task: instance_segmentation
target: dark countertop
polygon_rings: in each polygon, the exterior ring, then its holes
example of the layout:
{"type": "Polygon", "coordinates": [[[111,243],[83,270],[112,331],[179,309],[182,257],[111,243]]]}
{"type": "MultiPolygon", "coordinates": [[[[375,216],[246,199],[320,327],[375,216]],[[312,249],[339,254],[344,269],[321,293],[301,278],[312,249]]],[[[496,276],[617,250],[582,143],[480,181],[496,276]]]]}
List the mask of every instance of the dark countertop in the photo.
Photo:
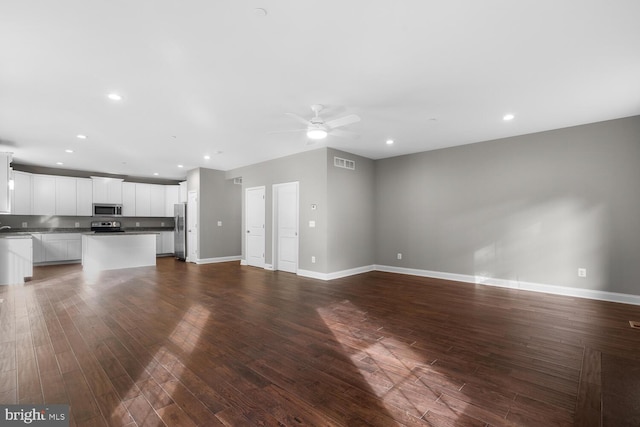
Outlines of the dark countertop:
{"type": "MultiPolygon", "coordinates": [[[[0,230],[0,237],[7,236],[12,236],[42,233],[91,233],[91,228],[57,228],[53,229],[49,228],[14,228],[12,229],[0,230]]],[[[174,227],[131,227],[122,229],[127,233],[144,232],[154,232],[173,231],[174,227]]]]}

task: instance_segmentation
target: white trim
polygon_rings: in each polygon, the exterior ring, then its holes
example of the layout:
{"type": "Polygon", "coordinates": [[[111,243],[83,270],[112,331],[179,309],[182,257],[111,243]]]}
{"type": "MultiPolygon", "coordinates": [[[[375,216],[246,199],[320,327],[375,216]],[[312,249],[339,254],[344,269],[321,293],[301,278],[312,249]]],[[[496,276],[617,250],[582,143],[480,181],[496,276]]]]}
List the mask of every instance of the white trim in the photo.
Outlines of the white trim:
{"type": "Polygon", "coordinates": [[[376,270],[374,265],[370,265],[368,266],[363,266],[345,270],[329,273],[322,273],[313,271],[298,269],[297,274],[300,276],[318,279],[327,281],[350,276],[364,273],[376,270]]]}
{"type": "Polygon", "coordinates": [[[245,266],[249,265],[248,264],[246,260],[247,259],[242,258],[240,261],[240,265],[245,266]]]}
{"type": "Polygon", "coordinates": [[[202,259],[198,259],[194,262],[197,264],[204,264],[219,263],[233,261],[241,261],[241,256],[239,255],[237,256],[231,256],[221,257],[202,259]]]}
{"type": "Polygon", "coordinates": [[[322,280],[328,280],[328,276],[326,273],[322,273],[308,270],[298,269],[297,274],[298,275],[304,277],[322,280]]]}
{"type": "Polygon", "coordinates": [[[374,269],[379,271],[435,278],[491,286],[545,293],[598,300],[623,303],[636,305],[640,305],[640,295],[625,294],[605,291],[580,288],[576,288],[537,283],[477,276],[441,272],[398,267],[381,265],[375,265],[374,269]]]}
{"type": "Polygon", "coordinates": [[[274,271],[274,268],[272,264],[265,264],[264,267],[265,270],[274,271]]]}
{"type": "Polygon", "coordinates": [[[373,264],[368,266],[363,266],[345,270],[329,273],[327,275],[327,280],[331,280],[350,276],[364,273],[374,271],[375,267],[373,264]]]}

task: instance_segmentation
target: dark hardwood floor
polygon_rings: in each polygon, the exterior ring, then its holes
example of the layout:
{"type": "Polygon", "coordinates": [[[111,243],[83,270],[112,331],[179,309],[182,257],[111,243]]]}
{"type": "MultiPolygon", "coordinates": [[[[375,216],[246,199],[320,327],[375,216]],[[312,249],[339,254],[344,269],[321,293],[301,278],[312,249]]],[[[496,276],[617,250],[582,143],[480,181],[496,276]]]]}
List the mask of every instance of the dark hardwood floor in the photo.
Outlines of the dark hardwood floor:
{"type": "Polygon", "coordinates": [[[63,403],[71,405],[71,426],[160,426],[302,426],[306,425],[383,426],[599,426],[605,411],[605,424],[619,426],[634,419],[626,407],[601,410],[603,390],[616,390],[619,383],[637,390],[640,385],[613,364],[619,359],[634,367],[640,363],[640,330],[630,328],[628,320],[640,320],[640,307],[377,272],[326,282],[226,263],[196,266],[163,257],[156,267],[104,272],[97,277],[87,277],[78,265],[36,267],[34,279],[24,286],[1,286],[0,294],[0,403],[63,403]],[[615,372],[603,382],[603,372],[615,372]]]}

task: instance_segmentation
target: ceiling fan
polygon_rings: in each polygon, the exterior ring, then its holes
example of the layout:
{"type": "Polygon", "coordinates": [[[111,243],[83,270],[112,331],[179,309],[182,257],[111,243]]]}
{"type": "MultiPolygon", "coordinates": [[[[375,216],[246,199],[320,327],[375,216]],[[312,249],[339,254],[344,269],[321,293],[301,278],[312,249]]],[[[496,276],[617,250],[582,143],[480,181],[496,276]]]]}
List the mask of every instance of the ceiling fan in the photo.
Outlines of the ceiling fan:
{"type": "Polygon", "coordinates": [[[314,140],[320,140],[326,138],[328,135],[342,137],[351,137],[357,135],[353,132],[343,130],[338,128],[359,122],[361,118],[357,115],[353,114],[338,118],[325,121],[319,114],[325,107],[319,104],[315,104],[310,106],[315,116],[308,120],[294,113],[284,113],[306,126],[306,128],[275,132],[271,133],[290,132],[306,132],[307,138],[314,140]]]}

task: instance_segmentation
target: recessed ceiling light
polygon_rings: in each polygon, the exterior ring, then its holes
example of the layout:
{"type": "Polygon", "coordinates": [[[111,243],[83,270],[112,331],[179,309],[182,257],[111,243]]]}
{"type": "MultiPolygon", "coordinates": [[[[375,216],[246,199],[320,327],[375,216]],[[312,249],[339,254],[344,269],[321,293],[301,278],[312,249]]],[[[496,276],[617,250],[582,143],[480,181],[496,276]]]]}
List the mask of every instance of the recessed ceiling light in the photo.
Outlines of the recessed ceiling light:
{"type": "Polygon", "coordinates": [[[386,142],[387,145],[391,145],[394,144],[394,140],[392,139],[388,139],[386,142]]]}
{"type": "Polygon", "coordinates": [[[206,160],[209,160],[210,158],[210,156],[208,155],[204,155],[204,157],[202,157],[206,160]]]}
{"type": "Polygon", "coordinates": [[[111,93],[107,95],[108,98],[114,101],[118,101],[122,100],[122,96],[116,93],[111,93]]]}
{"type": "Polygon", "coordinates": [[[63,165],[63,162],[56,162],[56,165],[63,165]]]}
{"type": "Polygon", "coordinates": [[[514,114],[509,114],[511,113],[504,115],[503,118],[504,121],[509,121],[515,118],[514,114]]]}
{"type": "Polygon", "coordinates": [[[182,168],[185,167],[181,164],[178,164],[177,166],[178,168],[182,168]]]}
{"type": "Polygon", "coordinates": [[[156,172],[153,173],[154,176],[158,176],[160,174],[156,172]]]}
{"type": "Polygon", "coordinates": [[[83,140],[87,139],[87,136],[82,134],[78,134],[77,137],[79,139],[83,139],[83,140]]]}
{"type": "Polygon", "coordinates": [[[75,152],[71,149],[66,149],[65,152],[68,153],[72,153],[75,152]]]}

